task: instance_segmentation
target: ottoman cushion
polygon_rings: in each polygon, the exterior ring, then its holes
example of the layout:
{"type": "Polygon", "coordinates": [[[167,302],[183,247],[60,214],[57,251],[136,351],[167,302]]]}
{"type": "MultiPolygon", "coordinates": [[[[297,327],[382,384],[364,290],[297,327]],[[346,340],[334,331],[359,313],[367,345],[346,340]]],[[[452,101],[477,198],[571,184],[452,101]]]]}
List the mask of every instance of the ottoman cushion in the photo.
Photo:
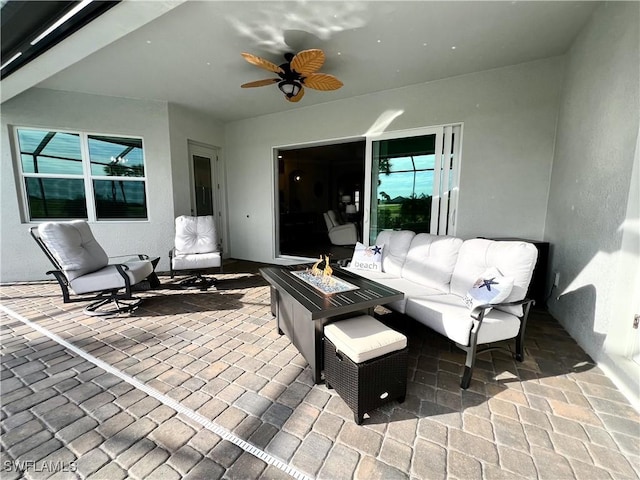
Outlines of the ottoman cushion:
{"type": "Polygon", "coordinates": [[[324,326],[324,334],[333,344],[337,350],[345,354],[355,363],[361,363],[384,355],[391,352],[403,349],[407,344],[407,340],[404,335],[389,328],[369,315],[363,315],[347,319],[324,326]]]}

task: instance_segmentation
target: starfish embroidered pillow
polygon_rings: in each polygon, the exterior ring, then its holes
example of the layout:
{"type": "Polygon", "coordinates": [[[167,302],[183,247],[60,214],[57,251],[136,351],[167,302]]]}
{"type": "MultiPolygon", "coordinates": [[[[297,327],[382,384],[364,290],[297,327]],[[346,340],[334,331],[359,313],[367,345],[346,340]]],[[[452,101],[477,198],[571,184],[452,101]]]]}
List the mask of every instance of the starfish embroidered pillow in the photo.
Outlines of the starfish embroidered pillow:
{"type": "Polygon", "coordinates": [[[359,270],[376,271],[381,272],[382,270],[381,262],[382,258],[383,245],[366,246],[360,242],[357,242],[354,251],[350,266],[351,267],[359,270]]]}
{"type": "Polygon", "coordinates": [[[463,299],[468,308],[473,311],[481,305],[496,304],[503,302],[508,297],[512,290],[514,282],[514,278],[502,276],[497,268],[491,267],[484,272],[476,281],[473,286],[467,293],[463,299]]]}

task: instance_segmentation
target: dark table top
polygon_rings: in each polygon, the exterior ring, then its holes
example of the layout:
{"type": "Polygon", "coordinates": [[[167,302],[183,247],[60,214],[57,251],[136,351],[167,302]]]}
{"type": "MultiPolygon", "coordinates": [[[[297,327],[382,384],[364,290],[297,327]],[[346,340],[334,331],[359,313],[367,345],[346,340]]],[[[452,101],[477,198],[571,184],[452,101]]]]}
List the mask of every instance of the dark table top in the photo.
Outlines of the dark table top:
{"type": "Polygon", "coordinates": [[[341,293],[324,294],[291,272],[305,270],[311,265],[298,265],[285,267],[278,266],[261,268],[260,272],[267,282],[277,289],[287,293],[310,312],[312,319],[335,316],[345,313],[374,307],[378,305],[400,300],[404,297],[404,293],[344,270],[337,266],[333,267],[333,275],[359,288],[341,293]]]}

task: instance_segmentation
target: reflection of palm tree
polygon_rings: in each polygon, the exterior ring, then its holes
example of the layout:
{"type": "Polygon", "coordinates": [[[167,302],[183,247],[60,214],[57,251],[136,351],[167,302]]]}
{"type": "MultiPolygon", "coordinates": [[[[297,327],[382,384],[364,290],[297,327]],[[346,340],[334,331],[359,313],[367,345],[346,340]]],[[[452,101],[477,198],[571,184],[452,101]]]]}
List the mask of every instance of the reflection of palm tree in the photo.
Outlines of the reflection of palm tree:
{"type": "MultiPolygon", "coordinates": [[[[142,177],[144,174],[144,169],[142,165],[127,166],[116,163],[104,165],[105,175],[109,176],[126,177],[142,177]]],[[[124,204],[127,204],[126,193],[124,186],[124,181],[120,180],[118,182],[122,195],[124,204]]],[[[117,194],[116,181],[112,180],[112,200],[115,204],[117,194]]]]}
{"type": "Polygon", "coordinates": [[[379,161],[379,172],[385,173],[387,175],[391,174],[390,173],[391,164],[390,162],[390,158],[380,158],[379,161]]]}

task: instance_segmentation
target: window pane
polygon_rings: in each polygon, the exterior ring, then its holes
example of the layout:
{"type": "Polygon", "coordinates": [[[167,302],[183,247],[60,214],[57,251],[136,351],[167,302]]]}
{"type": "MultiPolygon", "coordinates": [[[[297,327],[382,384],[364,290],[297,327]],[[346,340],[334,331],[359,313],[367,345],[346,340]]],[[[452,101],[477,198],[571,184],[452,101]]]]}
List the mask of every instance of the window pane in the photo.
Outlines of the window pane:
{"type": "Polygon", "coordinates": [[[116,180],[93,180],[97,219],[147,219],[147,212],[145,190],[145,181],[116,180]]]}
{"type": "Polygon", "coordinates": [[[92,175],[103,176],[144,177],[144,167],[143,158],[142,139],[136,138],[113,137],[103,136],[89,136],[88,139],[92,175]]]}
{"type": "Polygon", "coordinates": [[[413,158],[417,169],[421,170],[424,169],[435,169],[435,155],[420,155],[413,158]]]}
{"type": "Polygon", "coordinates": [[[430,231],[432,198],[434,181],[435,145],[435,134],[401,139],[373,141],[372,192],[370,235],[370,242],[374,241],[380,231],[384,229],[407,229],[418,233],[430,231]]]}
{"type": "Polygon", "coordinates": [[[412,158],[410,157],[399,157],[397,158],[391,158],[387,161],[389,161],[389,172],[409,171],[413,171],[414,168],[412,158]]]}
{"type": "Polygon", "coordinates": [[[30,219],[87,219],[87,214],[83,179],[40,178],[28,177],[25,180],[29,207],[30,219]]]}
{"type": "Polygon", "coordinates": [[[82,175],[83,171],[81,155],[80,138],[78,134],[60,132],[36,130],[18,130],[18,139],[23,173],[32,173],[82,175]]]}

